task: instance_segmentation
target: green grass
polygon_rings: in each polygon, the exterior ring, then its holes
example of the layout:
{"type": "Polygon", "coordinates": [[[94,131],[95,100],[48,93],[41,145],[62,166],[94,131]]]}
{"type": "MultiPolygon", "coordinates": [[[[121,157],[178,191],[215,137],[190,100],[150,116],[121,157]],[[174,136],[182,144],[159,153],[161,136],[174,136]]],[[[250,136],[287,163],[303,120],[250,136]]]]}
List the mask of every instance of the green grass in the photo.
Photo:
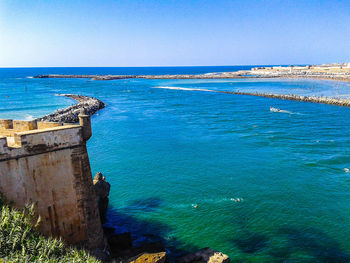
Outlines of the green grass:
{"type": "Polygon", "coordinates": [[[0,263],[5,262],[82,262],[95,263],[100,262],[85,251],[76,249],[65,245],[61,240],[52,238],[43,237],[36,229],[37,225],[40,224],[40,220],[35,220],[34,215],[34,206],[25,207],[22,212],[12,208],[5,204],[0,195],[0,263]]]}

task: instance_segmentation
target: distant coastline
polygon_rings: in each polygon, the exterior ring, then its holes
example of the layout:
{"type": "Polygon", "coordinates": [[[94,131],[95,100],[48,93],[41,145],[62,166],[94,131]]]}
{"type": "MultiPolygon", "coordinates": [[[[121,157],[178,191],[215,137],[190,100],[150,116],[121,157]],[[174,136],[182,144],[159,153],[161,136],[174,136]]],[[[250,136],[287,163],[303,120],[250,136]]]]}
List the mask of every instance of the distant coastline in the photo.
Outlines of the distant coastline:
{"type": "Polygon", "coordinates": [[[65,75],[57,74],[52,74],[32,76],[35,78],[88,78],[92,80],[106,80],[129,79],[235,79],[258,78],[305,78],[318,79],[342,81],[350,81],[350,63],[337,63],[333,64],[329,64],[305,66],[284,66],[262,67],[255,67],[250,70],[240,70],[232,72],[218,72],[199,74],[178,74],[156,75],[109,75],[87,74],[69,74],[65,75]]]}
{"type": "MultiPolygon", "coordinates": [[[[350,63],[337,63],[335,64],[330,64],[306,66],[284,66],[262,67],[255,67],[250,70],[240,70],[233,72],[224,72],[197,74],[153,75],[90,75],[86,74],[80,75],[62,75],[58,74],[40,75],[34,76],[34,78],[89,78],[92,80],[105,80],[128,79],[249,79],[253,78],[276,79],[318,79],[336,81],[350,81],[350,63]]],[[[240,95],[258,96],[261,97],[282,99],[327,104],[350,107],[350,99],[344,99],[325,97],[309,96],[305,96],[285,94],[243,92],[219,91],[210,91],[213,92],[240,95]]]]}

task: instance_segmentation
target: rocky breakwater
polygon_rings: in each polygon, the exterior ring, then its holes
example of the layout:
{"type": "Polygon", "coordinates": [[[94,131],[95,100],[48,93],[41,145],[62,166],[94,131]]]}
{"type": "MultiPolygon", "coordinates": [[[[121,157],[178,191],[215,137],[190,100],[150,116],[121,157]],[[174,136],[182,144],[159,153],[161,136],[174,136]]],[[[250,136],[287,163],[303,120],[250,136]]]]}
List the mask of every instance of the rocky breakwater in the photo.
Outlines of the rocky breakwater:
{"type": "Polygon", "coordinates": [[[331,98],[325,97],[309,96],[293,95],[291,94],[287,95],[281,94],[265,93],[261,93],[255,92],[257,93],[245,92],[238,92],[218,91],[213,91],[213,92],[230,94],[241,95],[256,96],[260,97],[271,98],[287,100],[291,100],[307,102],[318,103],[335,105],[339,106],[350,107],[350,99],[331,98]]]}
{"type": "Polygon", "coordinates": [[[33,78],[44,78],[42,79],[49,78],[85,78],[95,80],[104,80],[123,79],[137,78],[137,75],[70,75],[51,74],[47,75],[41,75],[33,76],[33,78]]]}
{"type": "Polygon", "coordinates": [[[34,76],[34,78],[87,78],[93,80],[107,80],[128,79],[132,79],[136,78],[141,79],[224,79],[241,78],[245,78],[244,74],[245,74],[249,71],[239,71],[235,72],[219,72],[215,73],[197,74],[188,74],[166,75],[62,75],[56,74],[42,75],[34,76]]]}
{"type": "Polygon", "coordinates": [[[79,121],[78,114],[83,111],[87,114],[91,116],[99,110],[105,107],[104,102],[95,98],[80,95],[66,94],[57,94],[57,96],[62,96],[70,98],[76,100],[78,103],[68,107],[61,109],[59,109],[52,113],[40,118],[36,119],[38,121],[59,122],[66,123],[75,123],[79,121]]]}

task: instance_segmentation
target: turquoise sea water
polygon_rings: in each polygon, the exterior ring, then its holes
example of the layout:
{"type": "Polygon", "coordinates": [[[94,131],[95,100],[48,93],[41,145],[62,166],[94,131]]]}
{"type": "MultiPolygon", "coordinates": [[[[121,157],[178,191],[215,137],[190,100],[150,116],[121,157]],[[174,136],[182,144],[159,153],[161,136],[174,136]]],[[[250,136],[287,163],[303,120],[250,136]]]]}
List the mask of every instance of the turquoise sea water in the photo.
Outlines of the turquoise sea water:
{"type": "Polygon", "coordinates": [[[343,168],[350,168],[350,109],[336,106],[191,90],[177,90],[172,88],[252,91],[325,96],[350,97],[350,83],[304,80],[142,80],[91,81],[87,79],[33,79],[25,77],[40,74],[54,73],[143,74],[198,73],[235,70],[240,67],[189,67],[185,68],[66,68],[0,69],[0,118],[29,119],[43,115],[73,103],[70,99],[53,95],[57,93],[72,93],[94,96],[104,101],[107,107],[93,116],[93,135],[88,144],[88,148],[93,172],[102,171],[112,186],[108,215],[109,225],[116,227],[119,232],[131,231],[136,242],[163,240],[172,256],[207,246],[228,254],[233,262],[350,262],[350,174],[343,168]],[[268,110],[270,106],[281,108],[287,112],[273,113],[268,110]]]}

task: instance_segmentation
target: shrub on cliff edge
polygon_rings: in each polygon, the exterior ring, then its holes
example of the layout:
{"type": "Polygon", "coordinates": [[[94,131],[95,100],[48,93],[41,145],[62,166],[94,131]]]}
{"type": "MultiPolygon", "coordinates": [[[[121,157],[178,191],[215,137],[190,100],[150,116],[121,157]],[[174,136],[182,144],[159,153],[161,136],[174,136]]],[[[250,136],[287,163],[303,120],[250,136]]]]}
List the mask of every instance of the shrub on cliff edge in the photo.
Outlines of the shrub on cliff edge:
{"type": "Polygon", "coordinates": [[[72,262],[80,262],[97,263],[98,261],[83,250],[79,250],[67,246],[60,240],[52,238],[45,238],[38,233],[32,223],[34,218],[34,211],[33,206],[27,207],[22,211],[15,210],[4,204],[4,203],[0,195],[0,262],[72,262]]]}

